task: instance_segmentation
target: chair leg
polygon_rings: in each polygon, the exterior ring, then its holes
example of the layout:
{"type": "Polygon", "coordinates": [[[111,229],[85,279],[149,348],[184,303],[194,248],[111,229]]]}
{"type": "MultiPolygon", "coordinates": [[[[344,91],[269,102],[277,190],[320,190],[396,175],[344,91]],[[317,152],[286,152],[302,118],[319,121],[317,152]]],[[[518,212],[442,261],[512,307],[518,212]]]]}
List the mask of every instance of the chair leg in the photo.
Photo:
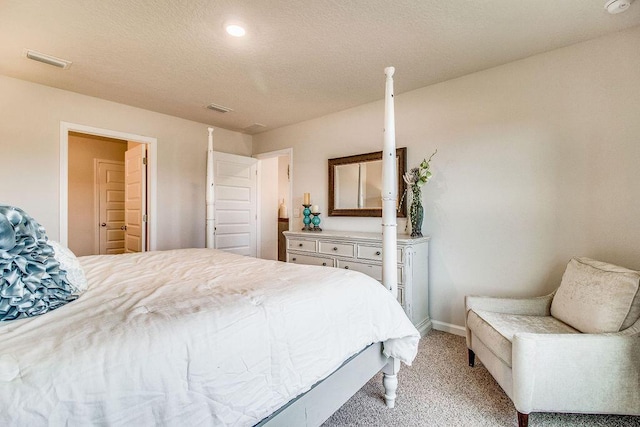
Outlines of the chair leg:
{"type": "Polygon", "coordinates": [[[475,363],[475,353],[470,349],[468,349],[468,362],[470,367],[474,367],[475,363]]]}
{"type": "Polygon", "coordinates": [[[528,427],[528,418],[529,414],[525,414],[518,411],[517,413],[518,417],[518,426],[521,427],[528,427]]]}

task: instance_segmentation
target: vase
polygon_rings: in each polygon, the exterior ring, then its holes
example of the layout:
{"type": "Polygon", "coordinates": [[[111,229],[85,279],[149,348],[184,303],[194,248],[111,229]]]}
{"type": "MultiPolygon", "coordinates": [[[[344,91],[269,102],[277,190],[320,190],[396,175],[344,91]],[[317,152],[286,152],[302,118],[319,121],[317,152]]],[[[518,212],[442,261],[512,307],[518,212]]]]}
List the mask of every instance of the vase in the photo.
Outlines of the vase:
{"type": "Polygon", "coordinates": [[[422,231],[421,233],[424,212],[423,211],[423,207],[421,201],[421,190],[419,186],[413,184],[412,188],[412,199],[409,212],[411,225],[411,237],[422,237],[422,231]]]}

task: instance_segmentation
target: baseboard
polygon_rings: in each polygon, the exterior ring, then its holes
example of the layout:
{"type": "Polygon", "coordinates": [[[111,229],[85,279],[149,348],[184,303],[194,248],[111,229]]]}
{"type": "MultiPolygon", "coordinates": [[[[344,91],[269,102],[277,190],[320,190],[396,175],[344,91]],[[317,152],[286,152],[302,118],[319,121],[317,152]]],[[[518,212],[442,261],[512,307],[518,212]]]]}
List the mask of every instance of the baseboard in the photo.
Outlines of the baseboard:
{"type": "Polygon", "coordinates": [[[462,336],[466,336],[466,331],[464,327],[434,320],[431,321],[433,329],[446,332],[457,335],[462,336]]]}
{"type": "Polygon", "coordinates": [[[420,332],[420,336],[423,337],[432,329],[432,324],[431,319],[427,318],[420,322],[419,324],[415,325],[417,330],[420,332]]]}

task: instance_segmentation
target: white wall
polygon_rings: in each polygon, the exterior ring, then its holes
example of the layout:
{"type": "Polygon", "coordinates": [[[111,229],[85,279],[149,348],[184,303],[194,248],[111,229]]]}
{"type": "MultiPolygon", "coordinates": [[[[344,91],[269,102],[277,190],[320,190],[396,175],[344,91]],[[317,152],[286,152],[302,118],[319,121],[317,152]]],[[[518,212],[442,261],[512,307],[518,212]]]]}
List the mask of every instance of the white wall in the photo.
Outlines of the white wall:
{"type": "Polygon", "coordinates": [[[290,192],[289,183],[289,156],[280,156],[276,159],[278,159],[278,200],[279,207],[283,200],[287,211],[285,218],[289,218],[291,214],[291,210],[288,202],[289,198],[289,190],[290,192]]]}
{"type": "MultiPolygon", "coordinates": [[[[589,256],[640,270],[640,27],[583,43],[395,96],[397,145],[408,147],[408,167],[413,167],[437,148],[432,164],[434,178],[424,189],[425,222],[423,231],[432,236],[430,263],[430,307],[433,320],[458,325],[464,325],[463,299],[465,294],[522,295],[542,295],[557,287],[570,256],[589,256]]],[[[300,206],[303,192],[311,190],[313,201],[327,211],[327,158],[370,152],[382,147],[384,72],[380,69],[380,101],[254,136],[254,154],[294,146],[294,204],[300,206]]],[[[380,230],[380,219],[323,217],[323,229],[380,230]]],[[[397,82],[403,78],[399,68],[394,76],[397,82]]]]}
{"type": "MultiPolygon", "coordinates": [[[[15,205],[24,209],[44,226],[50,238],[59,239],[59,137],[61,121],[158,138],[158,174],[157,193],[158,197],[157,248],[204,247],[205,205],[204,199],[206,171],[207,125],[124,105],[7,77],[0,75],[0,154],[2,162],[0,169],[0,203],[15,205]]],[[[217,128],[214,134],[214,150],[249,156],[252,151],[251,136],[217,128]]]]}

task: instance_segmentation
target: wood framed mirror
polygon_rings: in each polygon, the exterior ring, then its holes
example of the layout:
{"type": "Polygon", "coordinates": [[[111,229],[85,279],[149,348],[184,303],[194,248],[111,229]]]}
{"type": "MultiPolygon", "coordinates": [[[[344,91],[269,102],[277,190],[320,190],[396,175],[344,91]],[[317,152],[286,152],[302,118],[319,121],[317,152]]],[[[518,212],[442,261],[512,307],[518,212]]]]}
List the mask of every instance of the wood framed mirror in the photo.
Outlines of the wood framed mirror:
{"type": "MultiPolygon", "coordinates": [[[[369,153],[338,158],[328,159],[328,175],[329,179],[328,186],[328,216],[382,217],[382,151],[369,153]]],[[[398,193],[398,204],[402,198],[407,186],[403,178],[406,170],[406,147],[396,149],[398,193]]],[[[402,203],[401,210],[397,210],[397,217],[406,217],[406,203],[402,203]]]]}

